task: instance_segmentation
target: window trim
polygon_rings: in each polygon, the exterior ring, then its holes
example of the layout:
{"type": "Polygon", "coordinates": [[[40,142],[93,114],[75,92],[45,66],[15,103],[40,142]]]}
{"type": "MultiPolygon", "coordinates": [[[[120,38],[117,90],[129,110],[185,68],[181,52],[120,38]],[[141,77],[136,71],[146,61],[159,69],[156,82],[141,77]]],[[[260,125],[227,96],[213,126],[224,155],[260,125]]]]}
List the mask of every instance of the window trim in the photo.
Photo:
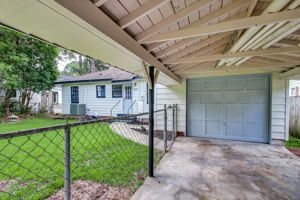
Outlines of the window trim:
{"type": "Polygon", "coordinates": [[[78,104],[79,102],[79,86],[71,86],[71,103],[74,104],[78,104]],[[77,101],[75,101],[77,102],[73,101],[73,95],[74,95],[76,94],[72,94],[73,90],[73,88],[77,88],[77,95],[76,93],[77,97],[77,101]]]}
{"type": "Polygon", "coordinates": [[[114,84],[116,85],[112,85],[112,98],[122,98],[123,96],[123,85],[121,84],[114,84]],[[121,95],[115,95],[116,90],[115,92],[115,86],[120,86],[121,89],[120,94],[121,95]]]}
{"type": "Polygon", "coordinates": [[[106,89],[105,85],[96,85],[96,98],[106,98],[106,89]],[[100,93],[100,94],[99,96],[98,90],[99,86],[101,88],[100,93]],[[103,94],[104,93],[103,97],[102,95],[102,90],[104,90],[103,94]]]}
{"type": "Polygon", "coordinates": [[[52,103],[57,104],[59,103],[59,93],[56,91],[52,91],[52,103]],[[56,101],[54,101],[55,97],[56,95],[56,101]]]}

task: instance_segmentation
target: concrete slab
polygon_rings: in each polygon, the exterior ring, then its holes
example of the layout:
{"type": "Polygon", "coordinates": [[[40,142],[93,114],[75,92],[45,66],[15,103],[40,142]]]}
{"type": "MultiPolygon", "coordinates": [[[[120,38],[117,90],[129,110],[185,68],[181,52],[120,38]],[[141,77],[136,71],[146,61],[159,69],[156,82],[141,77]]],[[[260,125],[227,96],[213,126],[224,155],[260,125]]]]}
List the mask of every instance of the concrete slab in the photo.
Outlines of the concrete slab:
{"type": "Polygon", "coordinates": [[[130,200],[170,200],[219,199],[226,200],[241,199],[258,200],[262,199],[287,200],[300,199],[300,159],[283,147],[264,144],[208,139],[185,137],[179,137],[176,141],[171,149],[160,162],[158,166],[155,170],[155,178],[147,178],[144,183],[133,196],[130,200]]]}

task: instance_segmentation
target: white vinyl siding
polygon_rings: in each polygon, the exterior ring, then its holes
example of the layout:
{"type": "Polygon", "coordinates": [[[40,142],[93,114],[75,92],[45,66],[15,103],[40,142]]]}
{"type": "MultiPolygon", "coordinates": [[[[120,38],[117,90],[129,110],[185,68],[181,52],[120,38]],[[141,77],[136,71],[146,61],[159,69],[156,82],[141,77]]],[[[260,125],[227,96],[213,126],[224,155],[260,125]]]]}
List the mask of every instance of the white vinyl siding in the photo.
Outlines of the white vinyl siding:
{"type": "MultiPolygon", "coordinates": [[[[185,132],[186,128],[186,92],[185,83],[181,85],[167,86],[166,86],[159,84],[156,85],[155,92],[155,103],[156,103],[155,107],[158,111],[158,109],[163,109],[164,105],[168,105],[177,104],[178,108],[177,113],[177,131],[181,132],[185,132]]],[[[162,112],[155,114],[155,130],[163,130],[164,121],[163,120],[163,114],[162,112]]],[[[172,122],[171,123],[172,118],[172,114],[169,110],[168,115],[168,130],[171,130],[172,122]]]]}
{"type": "MultiPolygon", "coordinates": [[[[120,102],[113,110],[113,116],[123,113],[123,98],[112,98],[112,86],[114,83],[106,82],[94,82],[96,83],[82,84],[66,84],[62,86],[62,110],[63,114],[69,114],[70,112],[71,95],[70,91],[71,86],[79,86],[79,104],[86,104],[87,112],[88,116],[89,115],[110,116],[110,110],[116,103],[120,101],[120,102]],[[104,98],[97,98],[96,91],[96,85],[105,85],[105,89],[106,97],[104,98]]],[[[134,81],[137,83],[135,87],[133,85],[132,95],[133,101],[137,100],[133,106],[133,112],[134,114],[142,112],[148,112],[147,105],[146,107],[142,96],[145,95],[145,90],[139,90],[139,88],[146,87],[146,83],[145,80],[134,81]],[[139,102],[142,105],[142,109],[138,110],[138,106],[139,102]]],[[[115,84],[119,85],[124,83],[116,83],[115,84]]]]}

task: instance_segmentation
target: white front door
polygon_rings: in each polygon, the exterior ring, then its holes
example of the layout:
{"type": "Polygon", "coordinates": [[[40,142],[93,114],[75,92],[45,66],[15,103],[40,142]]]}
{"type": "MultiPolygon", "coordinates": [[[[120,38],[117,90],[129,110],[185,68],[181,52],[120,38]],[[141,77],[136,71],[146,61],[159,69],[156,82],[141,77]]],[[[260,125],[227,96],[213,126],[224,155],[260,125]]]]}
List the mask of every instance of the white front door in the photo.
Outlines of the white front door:
{"type": "Polygon", "coordinates": [[[132,85],[127,84],[122,86],[124,87],[123,90],[123,113],[126,114],[131,114],[133,113],[132,96],[132,85]]]}

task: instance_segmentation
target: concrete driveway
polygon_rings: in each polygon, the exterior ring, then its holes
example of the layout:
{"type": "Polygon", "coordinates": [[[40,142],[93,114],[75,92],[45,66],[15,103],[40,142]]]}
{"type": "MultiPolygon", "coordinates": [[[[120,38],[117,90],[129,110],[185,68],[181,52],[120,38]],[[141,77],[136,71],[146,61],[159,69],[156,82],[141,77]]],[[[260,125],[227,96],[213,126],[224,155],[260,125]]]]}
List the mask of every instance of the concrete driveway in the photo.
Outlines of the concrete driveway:
{"type": "Polygon", "coordinates": [[[205,139],[186,137],[179,137],[176,141],[171,149],[160,162],[155,171],[155,178],[147,178],[145,182],[133,196],[131,200],[169,200],[177,199],[188,200],[201,199],[205,200],[216,199],[224,200],[237,199],[241,200],[248,199],[258,200],[261,199],[287,200],[300,199],[300,159],[283,147],[252,143],[209,139],[205,139]]]}

